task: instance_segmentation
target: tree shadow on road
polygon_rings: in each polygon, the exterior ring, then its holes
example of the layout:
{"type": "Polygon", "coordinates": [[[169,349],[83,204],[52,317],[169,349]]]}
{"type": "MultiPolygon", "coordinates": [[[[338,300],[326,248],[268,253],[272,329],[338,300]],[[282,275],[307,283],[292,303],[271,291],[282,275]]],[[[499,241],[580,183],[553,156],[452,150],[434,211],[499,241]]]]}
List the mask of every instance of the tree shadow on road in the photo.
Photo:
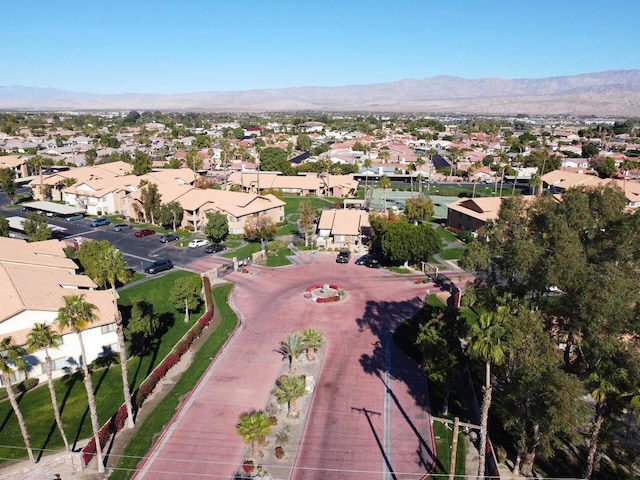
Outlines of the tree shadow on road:
{"type": "Polygon", "coordinates": [[[424,467],[426,472],[430,472],[438,461],[436,454],[408,415],[405,409],[386,380],[393,380],[400,381],[405,384],[409,393],[414,400],[416,405],[426,412],[430,412],[427,380],[419,366],[394,344],[393,335],[398,326],[417,313],[423,306],[422,299],[417,297],[410,301],[402,302],[379,302],[371,301],[367,303],[363,316],[355,321],[361,331],[369,330],[377,337],[377,341],[373,343],[371,353],[361,355],[360,362],[363,369],[366,373],[377,376],[385,387],[390,397],[416,436],[418,443],[418,461],[420,466],[424,467]]]}

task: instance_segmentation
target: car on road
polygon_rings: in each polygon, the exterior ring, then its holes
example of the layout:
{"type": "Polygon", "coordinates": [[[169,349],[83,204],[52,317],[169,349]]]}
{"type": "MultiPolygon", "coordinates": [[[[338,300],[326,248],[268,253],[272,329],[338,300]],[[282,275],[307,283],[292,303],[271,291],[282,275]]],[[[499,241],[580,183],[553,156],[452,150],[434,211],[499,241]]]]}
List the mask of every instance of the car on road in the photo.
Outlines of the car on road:
{"type": "Polygon", "coordinates": [[[205,252],[208,253],[218,253],[224,251],[226,248],[226,246],[222,244],[211,244],[206,247],[205,252]]]}
{"type": "Polygon", "coordinates": [[[189,242],[188,247],[191,248],[198,248],[204,246],[208,244],[208,241],[205,239],[194,239],[189,242]]]}
{"type": "Polygon", "coordinates": [[[178,236],[174,234],[168,233],[169,234],[164,234],[160,236],[160,239],[159,239],[161,243],[167,243],[178,240],[179,238],[178,236]]]}
{"type": "Polygon", "coordinates": [[[136,237],[142,237],[152,235],[156,233],[154,230],[148,229],[140,229],[142,230],[138,230],[135,234],[136,237]]]}
{"type": "Polygon", "coordinates": [[[85,215],[81,214],[74,214],[76,215],[71,215],[66,217],[65,220],[68,222],[78,221],[83,219],[85,215]]]}
{"type": "Polygon", "coordinates": [[[114,225],[113,230],[117,232],[118,232],[130,229],[131,227],[131,225],[130,224],[122,223],[120,224],[118,224],[114,225]]]}
{"type": "Polygon", "coordinates": [[[378,260],[377,259],[372,257],[373,258],[369,258],[362,264],[365,266],[369,268],[380,268],[381,266],[378,260]]]}
{"type": "Polygon", "coordinates": [[[371,259],[374,258],[373,254],[369,253],[366,254],[358,258],[354,263],[357,265],[365,265],[366,262],[371,259]]]}
{"type": "Polygon", "coordinates": [[[336,263],[349,263],[351,255],[351,252],[348,250],[340,250],[336,258],[336,263]]]}
{"type": "Polygon", "coordinates": [[[90,226],[93,227],[97,227],[106,225],[110,224],[110,220],[105,216],[101,216],[91,221],[90,226]]]}
{"type": "Polygon", "coordinates": [[[145,273],[149,274],[153,274],[168,270],[173,268],[173,262],[169,259],[158,259],[144,269],[145,273]]]}

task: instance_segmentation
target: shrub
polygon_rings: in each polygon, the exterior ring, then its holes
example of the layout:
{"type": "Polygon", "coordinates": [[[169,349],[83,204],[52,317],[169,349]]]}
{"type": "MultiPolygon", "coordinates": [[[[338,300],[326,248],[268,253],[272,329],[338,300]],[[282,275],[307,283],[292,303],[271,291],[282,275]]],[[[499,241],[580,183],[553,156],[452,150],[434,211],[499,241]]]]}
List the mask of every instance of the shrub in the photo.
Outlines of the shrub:
{"type": "MultiPolygon", "coordinates": [[[[18,395],[24,393],[38,385],[39,381],[37,378],[29,378],[17,384],[12,385],[12,389],[14,394],[18,395]]],[[[5,400],[8,396],[7,392],[5,388],[0,388],[0,401],[5,400]]]]}

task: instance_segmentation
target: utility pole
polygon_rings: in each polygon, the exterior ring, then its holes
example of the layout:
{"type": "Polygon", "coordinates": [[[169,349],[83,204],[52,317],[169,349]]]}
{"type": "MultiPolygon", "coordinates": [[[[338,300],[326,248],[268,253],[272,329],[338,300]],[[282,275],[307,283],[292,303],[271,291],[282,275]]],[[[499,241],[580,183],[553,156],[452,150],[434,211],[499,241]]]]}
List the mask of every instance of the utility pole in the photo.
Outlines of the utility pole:
{"type": "Polygon", "coordinates": [[[449,475],[448,480],[454,480],[456,463],[457,449],[458,440],[459,432],[459,418],[455,416],[454,421],[453,434],[452,445],[452,449],[450,461],[449,475]]]}

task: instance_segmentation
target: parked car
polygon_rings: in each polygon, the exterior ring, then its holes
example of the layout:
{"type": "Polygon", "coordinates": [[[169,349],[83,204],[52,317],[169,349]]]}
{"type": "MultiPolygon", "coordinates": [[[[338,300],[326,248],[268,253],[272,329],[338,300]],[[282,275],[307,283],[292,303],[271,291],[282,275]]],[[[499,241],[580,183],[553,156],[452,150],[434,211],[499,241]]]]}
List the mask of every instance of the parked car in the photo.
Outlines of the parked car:
{"type": "Polygon", "coordinates": [[[101,216],[91,221],[90,226],[93,227],[97,227],[106,225],[110,224],[110,220],[105,216],[101,216]]]}
{"type": "Polygon", "coordinates": [[[373,258],[369,258],[364,262],[364,266],[368,267],[369,268],[380,268],[381,266],[378,260],[372,257],[373,258]]]}
{"type": "Polygon", "coordinates": [[[145,273],[150,274],[154,274],[163,271],[168,270],[173,268],[173,262],[169,259],[158,259],[144,269],[145,273]]]}
{"type": "Polygon", "coordinates": [[[85,215],[81,214],[76,214],[67,217],[64,219],[68,222],[78,221],[83,219],[85,215]]]}
{"type": "Polygon", "coordinates": [[[358,258],[354,263],[357,265],[365,265],[366,262],[371,259],[374,258],[373,254],[369,253],[366,254],[358,258]]]}
{"type": "Polygon", "coordinates": [[[160,236],[160,242],[165,243],[167,243],[178,240],[179,238],[178,236],[174,234],[168,233],[169,234],[164,234],[160,236]]]}
{"type": "Polygon", "coordinates": [[[351,252],[348,250],[340,250],[336,258],[336,262],[339,263],[349,263],[351,255],[351,252]]]}
{"type": "Polygon", "coordinates": [[[208,253],[218,253],[225,250],[227,246],[220,244],[211,244],[206,247],[205,252],[208,253]]]}
{"type": "Polygon", "coordinates": [[[208,241],[205,239],[194,239],[189,242],[188,247],[191,248],[198,248],[204,246],[208,244],[208,241]]]}
{"type": "Polygon", "coordinates": [[[154,230],[148,229],[140,229],[142,230],[138,230],[135,234],[136,237],[142,237],[152,235],[156,233],[154,230]]]}
{"type": "Polygon", "coordinates": [[[122,230],[127,230],[131,228],[131,225],[122,223],[123,224],[118,224],[114,225],[113,230],[117,232],[124,231],[122,230]]]}

